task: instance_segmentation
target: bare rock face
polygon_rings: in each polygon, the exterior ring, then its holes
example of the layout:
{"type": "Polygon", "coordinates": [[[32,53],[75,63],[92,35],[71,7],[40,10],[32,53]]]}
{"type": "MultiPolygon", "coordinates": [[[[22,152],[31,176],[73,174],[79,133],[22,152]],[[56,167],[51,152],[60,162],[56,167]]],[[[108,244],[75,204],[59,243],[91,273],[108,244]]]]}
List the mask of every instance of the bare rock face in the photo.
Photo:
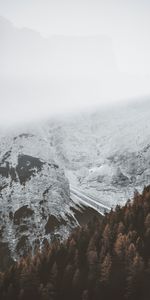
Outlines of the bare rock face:
{"type": "Polygon", "coordinates": [[[59,229],[61,225],[62,225],[66,226],[67,224],[65,220],[61,217],[62,218],[56,218],[55,216],[51,215],[50,215],[47,222],[45,226],[45,232],[46,234],[51,233],[55,231],[55,229],[59,229]]]}
{"type": "Polygon", "coordinates": [[[26,219],[31,217],[34,213],[34,211],[26,205],[24,206],[23,206],[16,211],[15,210],[14,217],[14,224],[16,225],[20,225],[21,222],[22,224],[23,219],[26,219]]]}

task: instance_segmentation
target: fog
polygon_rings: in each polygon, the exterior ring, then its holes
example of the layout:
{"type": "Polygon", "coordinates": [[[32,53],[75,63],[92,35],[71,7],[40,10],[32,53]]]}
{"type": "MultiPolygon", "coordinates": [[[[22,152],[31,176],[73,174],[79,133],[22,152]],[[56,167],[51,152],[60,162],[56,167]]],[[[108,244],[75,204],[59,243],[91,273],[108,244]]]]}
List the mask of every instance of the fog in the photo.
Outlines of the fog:
{"type": "Polygon", "coordinates": [[[25,123],[50,117],[54,115],[83,111],[99,106],[108,106],[114,103],[122,103],[133,99],[146,97],[150,95],[150,20],[149,16],[150,6],[149,1],[107,1],[73,1],[65,0],[47,1],[40,0],[32,1],[0,0],[0,39],[1,43],[0,52],[0,107],[1,111],[0,126],[7,127],[17,124],[25,123]]]}

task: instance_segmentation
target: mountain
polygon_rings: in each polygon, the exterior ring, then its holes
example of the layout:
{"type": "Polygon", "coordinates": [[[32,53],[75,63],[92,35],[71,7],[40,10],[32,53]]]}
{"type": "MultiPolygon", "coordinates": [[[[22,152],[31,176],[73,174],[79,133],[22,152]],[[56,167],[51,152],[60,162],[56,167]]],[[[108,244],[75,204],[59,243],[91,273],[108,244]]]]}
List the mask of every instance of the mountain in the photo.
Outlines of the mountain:
{"type": "Polygon", "coordinates": [[[9,258],[5,265],[10,264],[10,259],[15,259],[35,249],[38,245],[42,246],[46,238],[49,241],[56,238],[65,239],[71,230],[79,224],[83,224],[91,217],[97,213],[91,208],[83,207],[79,200],[70,195],[70,185],[77,188],[86,195],[90,195],[108,207],[114,207],[118,204],[123,205],[127,198],[131,197],[135,190],[141,191],[150,181],[150,125],[149,118],[150,104],[149,99],[142,102],[137,102],[122,106],[116,106],[111,109],[102,109],[96,112],[89,112],[65,118],[61,118],[18,129],[5,133],[1,131],[0,146],[0,218],[1,224],[0,239],[1,251],[9,258]]]}
{"type": "Polygon", "coordinates": [[[148,300],[150,297],[150,287],[149,283],[150,275],[150,186],[144,188],[142,194],[136,193],[132,202],[128,201],[123,207],[117,206],[115,210],[106,215],[103,220],[96,218],[86,226],[76,229],[64,243],[55,242],[50,245],[46,244],[43,252],[39,252],[34,256],[30,255],[26,259],[22,259],[3,274],[0,275],[0,295],[2,300],[8,299],[13,300],[37,299],[39,300],[52,299],[94,300],[102,299],[103,300],[112,299],[121,300],[148,300]]]}

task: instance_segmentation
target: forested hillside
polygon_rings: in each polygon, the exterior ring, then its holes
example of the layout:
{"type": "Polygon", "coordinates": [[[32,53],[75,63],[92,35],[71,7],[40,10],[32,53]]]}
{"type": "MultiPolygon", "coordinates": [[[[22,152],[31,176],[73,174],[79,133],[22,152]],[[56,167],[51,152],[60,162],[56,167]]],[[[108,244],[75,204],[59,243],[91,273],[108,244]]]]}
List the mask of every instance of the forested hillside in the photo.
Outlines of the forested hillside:
{"type": "Polygon", "coordinates": [[[43,252],[38,251],[34,257],[30,255],[17,263],[6,272],[0,276],[0,300],[24,300],[28,299],[45,300],[105,300],[109,299],[122,300],[128,299],[133,300],[150,300],[150,198],[150,187],[145,187],[142,194],[136,192],[132,201],[128,201],[124,207],[117,206],[115,210],[105,215],[104,219],[95,218],[86,226],[77,228],[63,244],[57,241],[50,245],[45,242],[45,247],[43,252]]]}

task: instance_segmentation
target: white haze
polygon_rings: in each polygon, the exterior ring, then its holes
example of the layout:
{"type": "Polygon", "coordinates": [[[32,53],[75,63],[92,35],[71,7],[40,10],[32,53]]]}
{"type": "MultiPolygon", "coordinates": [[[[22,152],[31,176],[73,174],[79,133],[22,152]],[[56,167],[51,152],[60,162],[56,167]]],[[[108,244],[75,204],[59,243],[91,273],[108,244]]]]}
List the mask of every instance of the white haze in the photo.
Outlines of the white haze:
{"type": "Polygon", "coordinates": [[[1,127],[11,126],[16,123],[23,123],[38,119],[48,118],[50,115],[82,111],[101,105],[109,105],[115,102],[123,102],[130,99],[142,98],[150,95],[150,20],[149,16],[150,4],[147,0],[139,1],[99,1],[95,0],[85,1],[49,0],[23,1],[0,0],[0,39],[1,43],[0,52],[0,108],[1,112],[0,121],[1,127]]]}

